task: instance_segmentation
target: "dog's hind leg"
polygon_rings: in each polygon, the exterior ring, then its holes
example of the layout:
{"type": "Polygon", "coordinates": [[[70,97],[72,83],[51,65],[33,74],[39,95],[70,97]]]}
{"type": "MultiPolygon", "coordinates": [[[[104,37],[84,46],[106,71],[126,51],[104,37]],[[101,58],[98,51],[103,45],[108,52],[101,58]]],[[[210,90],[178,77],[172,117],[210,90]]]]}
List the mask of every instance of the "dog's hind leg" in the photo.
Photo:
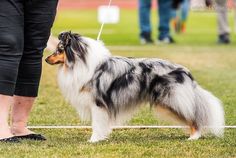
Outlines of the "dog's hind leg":
{"type": "Polygon", "coordinates": [[[92,135],[89,141],[90,142],[94,143],[99,141],[107,139],[109,135],[112,131],[110,124],[110,121],[109,116],[107,112],[104,108],[98,107],[97,105],[93,105],[91,109],[92,117],[92,131],[93,129],[92,135]]]}
{"type": "Polygon", "coordinates": [[[191,122],[193,121],[188,121],[182,116],[178,114],[172,110],[168,108],[164,107],[160,105],[157,105],[156,111],[159,118],[160,118],[171,121],[172,122],[174,122],[178,124],[185,125],[189,125],[190,127],[190,138],[189,136],[188,140],[196,140],[201,137],[201,133],[199,128],[195,125],[193,125],[195,124],[191,122]]]}
{"type": "Polygon", "coordinates": [[[180,115],[169,108],[165,107],[161,105],[157,105],[156,107],[156,111],[157,117],[161,119],[161,120],[165,120],[167,121],[176,123],[182,125],[186,125],[187,123],[185,119],[180,115]]]}
{"type": "Polygon", "coordinates": [[[190,138],[189,136],[188,140],[196,140],[200,138],[201,136],[201,132],[200,131],[196,126],[192,125],[190,127],[190,138]]]}

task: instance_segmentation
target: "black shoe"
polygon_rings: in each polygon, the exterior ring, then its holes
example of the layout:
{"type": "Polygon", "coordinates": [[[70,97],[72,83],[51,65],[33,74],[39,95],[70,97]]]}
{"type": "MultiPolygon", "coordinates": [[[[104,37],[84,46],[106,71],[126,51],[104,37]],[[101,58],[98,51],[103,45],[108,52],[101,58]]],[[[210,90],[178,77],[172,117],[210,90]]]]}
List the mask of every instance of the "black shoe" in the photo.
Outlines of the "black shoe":
{"type": "Polygon", "coordinates": [[[160,37],[157,42],[157,44],[163,44],[161,43],[166,44],[171,44],[175,43],[175,40],[170,36],[160,39],[160,37]]]}
{"type": "Polygon", "coordinates": [[[153,40],[150,38],[145,38],[141,37],[140,40],[140,44],[144,45],[147,44],[153,44],[153,40]]]}
{"type": "Polygon", "coordinates": [[[28,134],[30,135],[19,136],[15,136],[16,138],[21,139],[32,140],[41,141],[45,141],[46,139],[43,135],[39,134],[28,134]]]}
{"type": "Polygon", "coordinates": [[[152,44],[153,42],[153,40],[151,38],[151,33],[149,32],[142,32],[140,35],[140,44],[144,45],[145,44],[152,44]]]}
{"type": "Polygon", "coordinates": [[[20,140],[14,136],[13,137],[2,139],[0,139],[0,142],[9,143],[20,143],[20,140]]]}
{"type": "Polygon", "coordinates": [[[231,42],[229,36],[229,35],[230,34],[227,33],[219,35],[218,42],[220,44],[229,44],[231,42]]]}

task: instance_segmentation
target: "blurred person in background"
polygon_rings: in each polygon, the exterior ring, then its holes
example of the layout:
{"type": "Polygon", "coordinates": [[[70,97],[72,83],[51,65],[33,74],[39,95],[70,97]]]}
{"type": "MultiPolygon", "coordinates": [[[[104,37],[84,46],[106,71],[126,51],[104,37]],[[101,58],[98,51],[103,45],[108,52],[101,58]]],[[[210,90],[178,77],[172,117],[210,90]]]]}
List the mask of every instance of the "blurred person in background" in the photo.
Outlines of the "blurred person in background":
{"type": "MultiPolygon", "coordinates": [[[[158,0],[158,4],[159,22],[159,27],[158,25],[159,34],[157,39],[158,43],[168,43],[166,44],[174,43],[174,41],[170,34],[170,28],[169,26],[172,15],[173,0],[158,0]]],[[[139,0],[139,18],[140,38],[140,43],[143,44],[151,44],[154,42],[151,36],[152,36],[152,31],[150,19],[151,1],[152,0],[139,0]]]]}
{"type": "MultiPolygon", "coordinates": [[[[231,42],[230,39],[230,28],[227,15],[227,0],[215,0],[215,8],[217,13],[218,27],[218,43],[221,44],[229,44],[231,42]]],[[[207,2],[211,4],[213,3],[209,1],[211,0],[205,0],[210,2],[207,2]]],[[[235,6],[236,3],[236,0],[233,0],[235,6]]],[[[236,24],[236,20],[235,18],[235,22],[236,24]]]]}
{"type": "Polygon", "coordinates": [[[228,44],[230,43],[230,39],[229,34],[230,34],[230,30],[227,14],[227,0],[215,0],[215,8],[217,13],[218,25],[218,43],[221,44],[228,44]]]}
{"type": "Polygon", "coordinates": [[[190,0],[184,0],[180,3],[179,7],[178,5],[176,10],[175,7],[172,12],[172,21],[174,29],[176,33],[184,33],[186,30],[186,22],[188,17],[190,5],[190,0]]]}
{"type": "Polygon", "coordinates": [[[57,46],[59,42],[58,38],[57,38],[51,34],[47,43],[47,47],[44,49],[50,52],[54,52],[55,51],[57,46]]]}

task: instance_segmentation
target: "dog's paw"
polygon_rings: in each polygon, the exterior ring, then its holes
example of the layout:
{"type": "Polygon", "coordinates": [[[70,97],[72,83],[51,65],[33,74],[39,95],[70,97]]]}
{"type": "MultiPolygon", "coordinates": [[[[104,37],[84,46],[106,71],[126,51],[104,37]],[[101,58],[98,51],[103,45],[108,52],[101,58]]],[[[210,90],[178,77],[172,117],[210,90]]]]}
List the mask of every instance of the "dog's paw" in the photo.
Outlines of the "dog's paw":
{"type": "Polygon", "coordinates": [[[103,141],[107,139],[107,137],[103,136],[102,137],[100,136],[101,137],[94,135],[92,135],[89,141],[88,139],[89,144],[90,143],[96,143],[100,141],[103,141]]]}
{"type": "Polygon", "coordinates": [[[100,141],[98,140],[97,140],[89,139],[88,142],[91,143],[96,143],[100,141]]]}
{"type": "Polygon", "coordinates": [[[201,137],[201,133],[200,132],[196,132],[187,139],[189,140],[197,140],[201,137]]]}

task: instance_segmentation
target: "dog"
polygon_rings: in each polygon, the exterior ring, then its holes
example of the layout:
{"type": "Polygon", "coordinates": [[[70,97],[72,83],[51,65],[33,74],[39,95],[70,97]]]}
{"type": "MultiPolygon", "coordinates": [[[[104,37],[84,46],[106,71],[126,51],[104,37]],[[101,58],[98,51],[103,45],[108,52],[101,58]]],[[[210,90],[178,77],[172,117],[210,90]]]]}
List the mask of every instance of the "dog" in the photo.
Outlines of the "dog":
{"type": "Polygon", "coordinates": [[[58,81],[60,89],[65,97],[77,110],[82,120],[91,120],[92,124],[92,135],[89,142],[97,142],[107,139],[112,131],[112,126],[117,125],[121,125],[131,118],[134,113],[144,104],[148,103],[158,116],[162,117],[168,120],[173,120],[190,127],[190,135],[189,140],[195,140],[201,137],[202,133],[208,132],[218,136],[223,136],[224,128],[224,111],[221,101],[212,94],[200,87],[193,77],[188,69],[180,65],[172,63],[168,61],[155,58],[132,58],[112,56],[109,50],[105,47],[103,43],[75,33],[68,32],[64,32],[59,35],[59,41],[56,51],[51,55],[46,58],[46,62],[52,65],[59,65],[58,76],[58,81]]]}

